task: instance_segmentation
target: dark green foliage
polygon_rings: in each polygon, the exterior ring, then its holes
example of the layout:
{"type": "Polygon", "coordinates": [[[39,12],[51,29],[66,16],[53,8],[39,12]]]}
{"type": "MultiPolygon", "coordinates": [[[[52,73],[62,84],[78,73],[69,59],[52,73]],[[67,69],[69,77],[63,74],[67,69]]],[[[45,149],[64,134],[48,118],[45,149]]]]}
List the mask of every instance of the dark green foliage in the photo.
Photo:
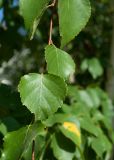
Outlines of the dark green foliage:
{"type": "Polygon", "coordinates": [[[114,133],[112,128],[113,106],[112,102],[105,91],[105,83],[106,71],[109,61],[109,45],[112,29],[111,20],[114,13],[114,9],[107,0],[96,1],[92,0],[90,5],[89,0],[59,0],[54,7],[46,7],[53,1],[47,0],[8,0],[0,1],[0,6],[3,11],[3,16],[0,25],[0,98],[0,160],[31,160],[33,152],[35,153],[35,160],[109,160],[111,156],[112,146],[114,139],[114,133]],[[52,35],[54,44],[48,45],[49,29],[50,19],[53,13],[53,30],[52,35]],[[33,39],[29,41],[31,34],[33,39]]]}

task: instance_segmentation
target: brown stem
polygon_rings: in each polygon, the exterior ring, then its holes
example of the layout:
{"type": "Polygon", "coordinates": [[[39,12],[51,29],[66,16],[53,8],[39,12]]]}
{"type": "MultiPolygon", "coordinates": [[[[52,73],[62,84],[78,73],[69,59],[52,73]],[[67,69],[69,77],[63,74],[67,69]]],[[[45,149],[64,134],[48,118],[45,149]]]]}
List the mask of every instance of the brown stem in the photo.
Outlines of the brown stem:
{"type": "MultiPolygon", "coordinates": [[[[48,43],[49,45],[53,44],[52,37],[53,25],[53,12],[52,14],[52,18],[51,16],[50,24],[49,37],[48,43]]],[[[56,3],[56,0],[53,0],[53,3],[47,7],[54,7],[56,3]]]]}
{"type": "Polygon", "coordinates": [[[49,45],[53,44],[52,37],[53,24],[53,19],[51,17],[50,24],[50,28],[49,35],[49,39],[48,43],[49,45]]]}
{"type": "Polygon", "coordinates": [[[32,150],[32,160],[35,160],[35,141],[33,139],[32,150]]]}

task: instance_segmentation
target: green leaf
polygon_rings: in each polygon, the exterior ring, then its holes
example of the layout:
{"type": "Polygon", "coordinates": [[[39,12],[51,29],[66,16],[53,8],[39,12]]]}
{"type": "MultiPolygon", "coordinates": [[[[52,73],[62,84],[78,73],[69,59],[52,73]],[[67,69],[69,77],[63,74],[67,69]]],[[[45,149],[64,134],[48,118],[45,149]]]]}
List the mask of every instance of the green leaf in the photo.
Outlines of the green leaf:
{"type": "Polygon", "coordinates": [[[84,104],[90,107],[94,107],[93,100],[92,99],[86,90],[80,90],[79,89],[78,94],[79,92],[78,101],[84,102],[82,103],[86,103],[84,104]]]}
{"type": "Polygon", "coordinates": [[[59,160],[65,160],[69,159],[67,160],[72,160],[75,152],[75,146],[70,140],[65,137],[60,133],[57,133],[53,135],[52,139],[51,146],[53,150],[54,156],[59,160]]]}
{"type": "Polygon", "coordinates": [[[62,112],[67,113],[69,113],[70,114],[72,110],[72,106],[71,108],[68,104],[63,104],[62,108],[62,112]]]}
{"type": "Polygon", "coordinates": [[[90,114],[90,108],[89,107],[84,104],[86,103],[78,102],[73,104],[72,103],[71,110],[72,108],[71,113],[77,117],[77,118],[80,117],[78,118],[83,117],[86,115],[88,118],[90,114]]]}
{"type": "Polygon", "coordinates": [[[103,100],[102,101],[102,107],[103,113],[105,116],[106,117],[109,119],[109,122],[114,114],[113,111],[113,106],[112,102],[108,97],[107,95],[107,99],[103,100]]]}
{"type": "Polygon", "coordinates": [[[4,123],[0,122],[0,133],[1,133],[5,136],[7,132],[7,128],[4,123]]]}
{"type": "Polygon", "coordinates": [[[75,86],[68,85],[68,93],[67,93],[71,100],[71,103],[73,103],[77,101],[79,96],[79,88],[75,86]]]}
{"type": "Polygon", "coordinates": [[[99,157],[103,157],[102,156],[104,152],[108,152],[111,151],[111,143],[110,142],[105,135],[101,134],[98,138],[92,138],[92,144],[91,145],[93,149],[99,157]]]}
{"type": "Polygon", "coordinates": [[[111,123],[111,119],[106,117],[106,116],[101,113],[101,112],[97,110],[93,112],[93,117],[92,118],[95,123],[99,122],[97,121],[103,122],[104,126],[105,124],[106,130],[107,128],[110,133],[112,129],[111,123]]]}
{"type": "MultiPolygon", "coordinates": [[[[38,134],[35,138],[35,159],[38,160],[39,160],[39,158],[41,155],[42,151],[45,147],[46,143],[45,142],[45,136],[39,135],[38,134]]],[[[30,147],[25,151],[23,155],[24,159],[25,160],[31,160],[31,156],[32,146],[31,144],[30,147]]]]}
{"type": "Polygon", "coordinates": [[[89,0],[59,0],[58,3],[59,22],[60,26],[60,34],[62,38],[61,46],[63,47],[64,46],[69,42],[84,28],[90,17],[91,13],[91,9],[89,0]]]}
{"type": "Polygon", "coordinates": [[[40,19],[42,15],[46,9],[46,7],[50,0],[20,0],[20,13],[21,11],[23,18],[24,16],[25,25],[27,29],[31,30],[32,35],[31,38],[33,38],[33,36],[39,23],[40,19]]]}
{"type": "Polygon", "coordinates": [[[78,124],[79,122],[76,117],[76,116],[72,114],[74,113],[69,113],[71,112],[67,113],[57,113],[53,115],[49,116],[49,118],[44,121],[43,120],[43,124],[47,126],[47,127],[51,127],[56,124],[63,124],[65,122],[70,122],[80,125],[78,124]]]}
{"type": "Polygon", "coordinates": [[[80,67],[83,72],[87,70],[88,68],[88,59],[84,59],[82,62],[80,67]]]}
{"type": "Polygon", "coordinates": [[[101,100],[101,99],[98,92],[96,88],[89,87],[85,90],[86,89],[81,89],[74,87],[74,88],[71,86],[69,86],[68,89],[68,93],[71,98],[74,102],[76,101],[80,103],[83,103],[87,106],[91,108],[93,107],[97,107],[96,108],[100,106],[101,100]]]}
{"type": "Polygon", "coordinates": [[[96,58],[92,58],[94,59],[90,59],[88,62],[88,66],[89,68],[88,69],[91,74],[93,77],[95,79],[103,74],[103,69],[98,59],[96,58]]]}
{"type": "Polygon", "coordinates": [[[47,75],[31,73],[31,74],[23,76],[21,79],[20,83],[18,88],[21,96],[21,98],[23,105],[27,106],[27,107],[31,112],[35,114],[35,119],[45,119],[50,115],[57,111],[58,108],[62,106],[63,102],[64,97],[65,99],[66,91],[66,85],[63,79],[62,79],[57,76],[51,75],[47,75]]]}
{"type": "Polygon", "coordinates": [[[50,127],[56,124],[56,123],[59,124],[63,123],[64,122],[70,118],[71,118],[71,115],[70,114],[58,113],[53,115],[52,115],[45,121],[42,122],[47,126],[50,127]]]}
{"type": "MultiPolygon", "coordinates": [[[[43,125],[39,123],[36,123],[27,127],[22,128],[16,131],[8,133],[5,137],[4,140],[4,148],[2,154],[2,160],[15,160],[20,159],[26,155],[27,155],[27,154],[29,150],[32,155],[32,144],[33,140],[36,140],[37,136],[42,135],[44,135],[45,134],[44,127],[43,125]]],[[[30,157],[29,159],[31,159],[30,157]]],[[[27,158],[26,160],[28,160],[27,158]]]]}
{"type": "Polygon", "coordinates": [[[63,78],[68,78],[68,76],[72,75],[75,71],[75,64],[73,60],[70,55],[63,51],[57,48],[53,45],[50,45],[46,47],[45,53],[47,64],[48,72],[52,74],[57,75],[63,78]]]}
{"type": "Polygon", "coordinates": [[[3,0],[0,0],[0,8],[1,8],[3,4],[3,0]]]}
{"type": "Polygon", "coordinates": [[[8,133],[5,137],[4,140],[4,148],[1,159],[4,160],[14,160],[19,158],[22,148],[24,139],[25,137],[26,128],[21,128],[20,130],[8,133]]]}
{"type": "Polygon", "coordinates": [[[80,127],[86,131],[96,136],[98,136],[101,132],[100,128],[98,127],[100,126],[96,126],[93,122],[91,118],[86,116],[84,116],[80,118],[80,127]]]}
{"type": "Polygon", "coordinates": [[[92,119],[96,124],[99,120],[100,121],[104,122],[105,116],[101,113],[102,112],[98,110],[94,110],[92,113],[93,116],[92,119]]]}
{"type": "Polygon", "coordinates": [[[91,99],[93,103],[93,107],[99,107],[101,102],[100,99],[100,98],[96,89],[97,88],[92,88],[88,87],[87,90],[87,92],[91,98],[91,99]]]}
{"type": "Polygon", "coordinates": [[[89,108],[96,107],[94,106],[98,105],[99,101],[98,103],[98,97],[97,97],[92,89],[91,88],[92,91],[82,89],[74,87],[75,86],[69,86],[68,89],[68,94],[73,102],[77,102],[76,101],[80,103],[84,103],[82,104],[87,107],[88,106],[89,108]],[[95,99],[93,101],[93,97],[95,94],[95,99]],[[93,93],[91,94],[90,92],[91,92],[93,93]]]}
{"type": "Polygon", "coordinates": [[[91,59],[86,59],[82,62],[81,66],[81,70],[84,71],[88,70],[94,79],[95,79],[103,74],[103,69],[98,59],[97,58],[93,58],[91,59]]]}

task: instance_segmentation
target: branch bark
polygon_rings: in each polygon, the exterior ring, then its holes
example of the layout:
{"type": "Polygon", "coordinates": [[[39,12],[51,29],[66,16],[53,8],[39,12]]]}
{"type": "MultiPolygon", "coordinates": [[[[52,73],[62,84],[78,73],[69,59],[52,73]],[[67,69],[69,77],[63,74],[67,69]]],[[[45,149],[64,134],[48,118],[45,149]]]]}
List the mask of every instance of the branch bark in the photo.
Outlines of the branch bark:
{"type": "MultiPolygon", "coordinates": [[[[109,96],[113,101],[114,99],[114,15],[113,18],[113,24],[112,39],[110,53],[110,59],[109,63],[110,61],[110,66],[107,71],[107,78],[106,89],[109,96]]],[[[114,144],[113,146],[111,160],[113,160],[114,158],[114,144]]],[[[114,1],[112,0],[111,1],[111,6],[114,6],[114,1]]],[[[114,119],[113,117],[112,121],[113,129],[114,127],[114,119]]]]}
{"type": "Polygon", "coordinates": [[[113,22],[113,26],[112,39],[111,47],[110,54],[110,65],[107,71],[107,79],[106,88],[109,95],[112,100],[114,100],[114,24],[113,22]]]}

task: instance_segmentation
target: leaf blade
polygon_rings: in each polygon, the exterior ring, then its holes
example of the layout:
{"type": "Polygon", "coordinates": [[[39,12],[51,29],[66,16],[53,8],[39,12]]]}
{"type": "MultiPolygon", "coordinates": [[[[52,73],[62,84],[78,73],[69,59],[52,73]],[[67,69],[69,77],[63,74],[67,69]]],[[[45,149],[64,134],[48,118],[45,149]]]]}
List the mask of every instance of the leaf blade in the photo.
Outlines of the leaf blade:
{"type": "MultiPolygon", "coordinates": [[[[43,125],[39,123],[35,123],[35,124],[24,127],[16,131],[10,132],[5,136],[4,141],[4,148],[2,154],[2,160],[14,160],[23,158],[26,155],[27,156],[29,150],[30,150],[32,154],[32,144],[33,140],[36,140],[36,137],[42,135],[46,134],[45,133],[44,127],[43,125]]],[[[30,158],[31,160],[31,157],[30,158]]]]}
{"type": "Polygon", "coordinates": [[[75,72],[75,64],[73,60],[70,55],[63,51],[57,48],[53,45],[50,45],[46,47],[45,52],[45,56],[47,64],[48,72],[51,74],[53,74],[61,77],[62,78],[66,79],[67,78],[72,74],[75,72]]]}
{"type": "Polygon", "coordinates": [[[76,123],[72,122],[69,122],[67,121],[63,123],[63,124],[60,128],[61,132],[68,138],[72,140],[79,148],[81,144],[81,133],[79,129],[79,128],[76,123]]]}
{"type": "Polygon", "coordinates": [[[89,0],[71,0],[73,1],[67,0],[63,0],[65,1],[59,0],[58,5],[59,21],[60,27],[60,34],[62,38],[61,46],[63,47],[77,35],[78,35],[80,31],[84,28],[90,17],[91,13],[91,9],[89,0]]]}
{"type": "Polygon", "coordinates": [[[55,133],[52,138],[51,146],[53,150],[54,155],[57,159],[62,160],[63,160],[67,159],[72,160],[75,152],[75,146],[70,140],[65,137],[60,133],[55,133]]]}
{"type": "Polygon", "coordinates": [[[42,15],[46,9],[47,3],[48,5],[49,0],[20,0],[20,11],[22,14],[22,15],[24,18],[26,28],[30,30],[31,34],[31,38],[33,38],[33,36],[39,23],[40,19],[42,15]]]}
{"type": "Polygon", "coordinates": [[[31,112],[35,114],[36,121],[38,119],[45,119],[50,115],[57,111],[58,108],[61,107],[63,102],[62,102],[65,97],[66,93],[66,84],[63,79],[59,78],[58,76],[48,75],[43,75],[32,73],[31,74],[23,76],[21,79],[18,89],[20,93],[22,102],[31,112]],[[37,98],[36,96],[37,94],[37,98]]]}

